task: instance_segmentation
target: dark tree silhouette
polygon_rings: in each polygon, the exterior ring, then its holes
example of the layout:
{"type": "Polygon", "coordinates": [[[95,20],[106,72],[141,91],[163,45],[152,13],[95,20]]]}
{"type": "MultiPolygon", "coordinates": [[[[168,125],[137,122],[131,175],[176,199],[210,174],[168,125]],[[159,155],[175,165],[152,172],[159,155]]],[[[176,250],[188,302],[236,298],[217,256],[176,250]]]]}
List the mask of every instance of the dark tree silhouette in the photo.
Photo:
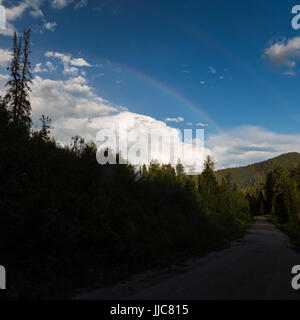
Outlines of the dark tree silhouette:
{"type": "Polygon", "coordinates": [[[30,116],[31,110],[31,105],[29,95],[30,90],[31,92],[30,84],[32,80],[31,65],[29,60],[30,50],[30,29],[24,30],[23,35],[19,37],[15,31],[14,37],[12,55],[12,59],[8,70],[10,74],[10,79],[7,83],[8,90],[5,99],[7,107],[10,113],[11,119],[15,125],[22,126],[29,131],[31,124],[31,120],[30,116]]]}
{"type": "Polygon", "coordinates": [[[49,117],[47,116],[46,118],[43,114],[40,119],[41,125],[40,135],[45,141],[49,141],[50,139],[49,134],[50,136],[51,131],[53,128],[52,123],[52,119],[49,117]]]}

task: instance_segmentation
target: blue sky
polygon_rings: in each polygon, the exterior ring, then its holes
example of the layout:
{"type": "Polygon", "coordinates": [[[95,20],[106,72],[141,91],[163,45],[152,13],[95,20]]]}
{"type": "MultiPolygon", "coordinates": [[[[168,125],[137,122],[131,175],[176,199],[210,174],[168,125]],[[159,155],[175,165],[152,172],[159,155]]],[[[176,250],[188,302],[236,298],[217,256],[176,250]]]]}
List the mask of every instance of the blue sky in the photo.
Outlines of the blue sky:
{"type": "MultiPolygon", "coordinates": [[[[300,113],[299,109],[300,93],[299,87],[300,31],[293,30],[291,23],[293,16],[290,12],[297,1],[279,0],[275,1],[205,0],[100,0],[28,0],[13,1],[3,0],[2,4],[7,10],[8,30],[0,32],[1,75],[5,75],[5,53],[11,46],[11,30],[21,31],[24,26],[32,27],[32,61],[35,79],[34,86],[41,91],[33,97],[33,116],[37,118],[39,112],[48,112],[57,124],[56,135],[63,142],[63,135],[69,139],[71,127],[68,120],[96,117],[93,110],[86,112],[80,103],[97,103],[92,108],[104,108],[103,116],[107,116],[115,107],[120,113],[126,109],[133,114],[148,116],[158,121],[172,120],[166,122],[168,126],[182,128],[200,123],[205,125],[207,147],[216,158],[219,167],[244,164],[265,159],[287,151],[299,151],[300,142],[299,135],[300,113]],[[59,111],[50,108],[46,95],[51,92],[53,99],[59,83],[66,91],[59,111]],[[75,113],[65,101],[74,102],[76,98],[81,99],[75,113]],[[247,149],[238,155],[232,151],[242,145],[247,149]],[[43,109],[43,103],[48,106],[43,109]]],[[[83,135],[93,135],[83,128],[83,123],[72,126],[83,135]]]]}

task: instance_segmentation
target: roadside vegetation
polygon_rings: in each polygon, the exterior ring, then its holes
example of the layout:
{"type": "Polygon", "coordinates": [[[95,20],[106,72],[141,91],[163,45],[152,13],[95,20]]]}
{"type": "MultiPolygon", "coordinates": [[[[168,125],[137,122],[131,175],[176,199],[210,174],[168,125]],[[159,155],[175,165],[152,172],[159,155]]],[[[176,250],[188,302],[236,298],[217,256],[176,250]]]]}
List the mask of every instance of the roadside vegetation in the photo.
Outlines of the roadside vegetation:
{"type": "Polygon", "coordinates": [[[266,215],[266,218],[272,223],[279,229],[283,232],[287,234],[289,236],[291,244],[294,246],[292,247],[298,251],[300,251],[300,228],[293,225],[289,223],[284,224],[280,223],[279,219],[274,217],[270,215],[266,215]]]}
{"type": "Polygon", "coordinates": [[[7,94],[0,98],[0,255],[0,264],[6,266],[8,277],[7,297],[14,299],[37,299],[70,297],[78,288],[100,286],[117,282],[144,270],[168,266],[192,256],[204,255],[210,251],[224,248],[234,239],[241,237],[252,221],[248,199],[232,182],[229,175],[218,184],[215,175],[213,162],[207,157],[202,174],[197,177],[186,176],[182,165],[172,166],[153,162],[149,167],[135,168],[130,165],[99,165],[96,160],[96,146],[91,143],[87,145],[81,137],[74,137],[69,146],[61,146],[51,137],[52,119],[41,114],[41,130],[32,130],[30,97],[31,69],[29,58],[30,52],[29,29],[19,39],[15,33],[12,60],[9,66],[10,79],[7,84],[7,94]]]}
{"type": "Polygon", "coordinates": [[[292,169],[288,169],[282,166],[275,165],[274,168],[267,173],[265,182],[259,186],[248,190],[247,197],[249,199],[250,209],[253,215],[265,215],[281,230],[289,236],[296,249],[300,250],[300,162],[298,165],[292,169]]]}

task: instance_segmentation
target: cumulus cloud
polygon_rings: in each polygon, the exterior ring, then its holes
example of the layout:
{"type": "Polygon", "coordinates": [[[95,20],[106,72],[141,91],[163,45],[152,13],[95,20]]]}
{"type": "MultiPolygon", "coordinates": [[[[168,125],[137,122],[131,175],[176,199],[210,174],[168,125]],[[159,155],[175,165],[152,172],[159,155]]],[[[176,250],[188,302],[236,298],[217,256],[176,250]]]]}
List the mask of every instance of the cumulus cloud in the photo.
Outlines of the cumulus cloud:
{"type": "Polygon", "coordinates": [[[273,43],[267,48],[264,51],[263,57],[272,65],[278,67],[286,67],[290,70],[283,72],[284,75],[293,76],[297,75],[293,68],[296,68],[298,60],[300,59],[300,37],[294,37],[294,38],[273,43]]]}
{"type": "Polygon", "coordinates": [[[116,147],[112,141],[105,141],[105,139],[99,139],[98,132],[104,129],[112,131],[119,143],[119,147],[123,148],[127,145],[129,151],[137,144],[143,147],[147,144],[146,152],[138,152],[139,156],[133,151],[134,156],[129,158],[133,164],[149,164],[151,161],[156,160],[162,163],[171,163],[176,164],[179,158],[188,170],[192,167],[197,167],[199,173],[202,168],[203,153],[199,153],[197,158],[197,163],[195,163],[193,157],[194,153],[192,143],[183,139],[180,131],[169,126],[164,122],[151,117],[126,111],[122,111],[113,115],[109,115],[90,118],[70,118],[55,124],[55,134],[62,143],[68,143],[75,132],[86,138],[86,141],[93,140],[97,145],[99,150],[109,147],[115,150],[116,147]],[[121,135],[119,129],[121,125],[125,129],[121,135]],[[184,149],[184,159],[179,148],[184,149]],[[144,140],[139,140],[139,137],[144,137],[144,140]]]}
{"type": "Polygon", "coordinates": [[[62,63],[64,67],[64,74],[66,75],[70,75],[74,76],[78,74],[79,70],[77,67],[91,67],[91,65],[82,58],[72,59],[70,54],[63,54],[61,53],[48,51],[45,55],[46,57],[50,57],[59,59],[62,63]]]}
{"type": "Polygon", "coordinates": [[[34,118],[37,119],[41,114],[45,114],[55,119],[74,117],[87,117],[103,115],[118,111],[118,109],[111,105],[105,100],[95,94],[92,88],[87,84],[87,80],[80,76],[65,81],[59,80],[44,79],[38,76],[33,79],[31,100],[32,102],[32,113],[34,118]]]}

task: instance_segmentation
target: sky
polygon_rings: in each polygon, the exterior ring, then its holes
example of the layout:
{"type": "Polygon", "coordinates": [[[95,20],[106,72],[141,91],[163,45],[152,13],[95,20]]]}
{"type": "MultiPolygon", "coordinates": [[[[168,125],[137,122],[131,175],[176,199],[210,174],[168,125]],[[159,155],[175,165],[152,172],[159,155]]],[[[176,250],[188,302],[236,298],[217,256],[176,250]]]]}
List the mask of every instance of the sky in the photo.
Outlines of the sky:
{"type": "Polygon", "coordinates": [[[200,128],[205,130],[205,151],[213,157],[217,168],[246,165],[273,157],[286,152],[300,152],[299,72],[300,68],[300,30],[292,29],[292,8],[298,1],[278,0],[254,0],[250,2],[235,0],[86,0],[0,0],[6,12],[6,30],[0,30],[0,94],[4,92],[4,84],[8,78],[6,67],[9,61],[13,34],[31,26],[33,80],[31,97],[33,122],[36,127],[41,114],[49,115],[53,119],[54,127],[53,135],[63,144],[69,144],[72,136],[79,134],[87,140],[94,139],[98,129],[124,119],[134,119],[137,127],[177,129],[200,128]]]}

